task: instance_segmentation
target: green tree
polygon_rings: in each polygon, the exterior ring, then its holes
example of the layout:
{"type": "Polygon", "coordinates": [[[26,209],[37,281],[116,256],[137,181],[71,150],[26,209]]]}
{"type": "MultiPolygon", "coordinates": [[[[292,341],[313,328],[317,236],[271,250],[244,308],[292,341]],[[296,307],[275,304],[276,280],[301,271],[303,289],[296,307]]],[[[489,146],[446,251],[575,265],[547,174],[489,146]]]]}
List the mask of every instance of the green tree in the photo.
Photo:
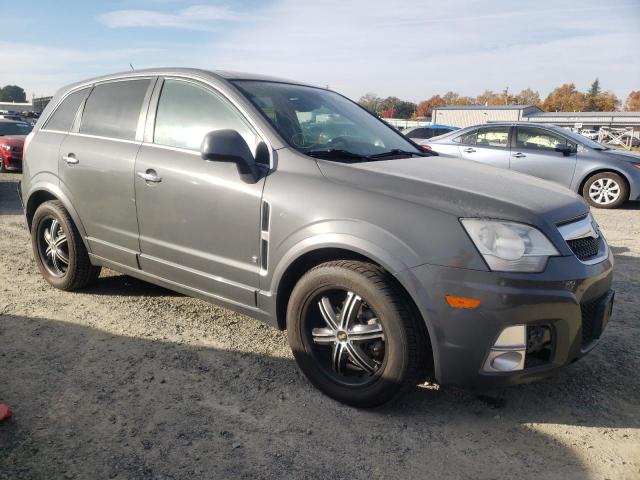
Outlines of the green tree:
{"type": "Polygon", "coordinates": [[[598,111],[597,105],[598,101],[597,103],[598,98],[601,93],[601,89],[599,80],[600,79],[596,78],[590,87],[588,91],[585,96],[586,102],[585,109],[589,111],[598,111]]]}
{"type": "Polygon", "coordinates": [[[14,85],[8,85],[0,89],[0,101],[9,102],[26,102],[26,95],[25,91],[21,87],[14,85]]]}
{"type": "Polygon", "coordinates": [[[416,103],[404,101],[396,97],[388,97],[382,101],[380,105],[382,116],[386,118],[395,118],[408,119],[414,116],[416,109],[416,103]]]}

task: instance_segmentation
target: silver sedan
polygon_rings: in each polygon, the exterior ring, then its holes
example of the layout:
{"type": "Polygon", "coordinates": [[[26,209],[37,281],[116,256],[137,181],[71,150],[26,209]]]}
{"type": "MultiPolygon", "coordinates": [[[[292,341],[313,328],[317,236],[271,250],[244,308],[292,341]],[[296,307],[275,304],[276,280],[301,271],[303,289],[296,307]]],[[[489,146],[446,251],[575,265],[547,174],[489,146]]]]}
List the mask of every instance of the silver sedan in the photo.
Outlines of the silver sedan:
{"type": "Polygon", "coordinates": [[[628,200],[640,200],[640,155],[610,148],[580,135],[559,127],[527,122],[494,123],[470,127],[420,142],[423,147],[444,156],[463,158],[517,171],[559,183],[582,195],[593,206],[599,208],[617,208],[628,200]]]}

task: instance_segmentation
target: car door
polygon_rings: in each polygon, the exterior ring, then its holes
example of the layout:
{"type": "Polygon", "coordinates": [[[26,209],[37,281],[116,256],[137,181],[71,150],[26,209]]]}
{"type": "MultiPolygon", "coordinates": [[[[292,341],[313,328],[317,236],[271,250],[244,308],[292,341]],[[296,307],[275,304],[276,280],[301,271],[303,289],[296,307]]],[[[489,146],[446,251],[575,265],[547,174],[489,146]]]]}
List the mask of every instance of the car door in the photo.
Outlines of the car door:
{"type": "Polygon", "coordinates": [[[69,196],[81,219],[93,254],[124,265],[137,268],[138,234],[133,177],[135,160],[142,141],[144,119],[142,112],[150,97],[152,78],[129,78],[96,84],[80,109],[81,117],[72,131],[65,138],[60,147],[59,174],[61,185],[69,196]]]}
{"type": "Polygon", "coordinates": [[[485,126],[469,131],[456,138],[458,144],[459,157],[472,160],[502,168],[509,168],[509,126],[485,126]]]}
{"type": "Polygon", "coordinates": [[[242,135],[254,153],[261,139],[240,112],[219,92],[207,85],[181,78],[165,78],[156,87],[150,107],[145,140],[136,159],[135,191],[140,235],[140,266],[146,272],[225,300],[245,305],[255,305],[255,292],[258,288],[260,265],[260,214],[264,177],[253,184],[241,180],[235,163],[202,160],[199,148],[206,133],[221,129],[235,129],[242,135]]]}
{"type": "Polygon", "coordinates": [[[560,134],[541,127],[529,126],[517,126],[510,157],[510,169],[559,183],[566,187],[570,187],[576,167],[577,153],[577,145],[560,134]],[[557,151],[556,148],[568,148],[570,152],[557,151]]]}

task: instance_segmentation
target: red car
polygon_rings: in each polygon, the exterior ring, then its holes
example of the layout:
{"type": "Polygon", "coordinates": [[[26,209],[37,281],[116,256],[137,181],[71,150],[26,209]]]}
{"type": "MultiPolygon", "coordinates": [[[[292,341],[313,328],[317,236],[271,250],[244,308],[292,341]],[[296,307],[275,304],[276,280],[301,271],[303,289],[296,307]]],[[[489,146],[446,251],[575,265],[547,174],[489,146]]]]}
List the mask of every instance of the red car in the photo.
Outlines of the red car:
{"type": "Polygon", "coordinates": [[[11,171],[22,171],[22,157],[24,144],[26,136],[30,133],[33,127],[27,123],[0,119],[0,172],[11,171]]]}

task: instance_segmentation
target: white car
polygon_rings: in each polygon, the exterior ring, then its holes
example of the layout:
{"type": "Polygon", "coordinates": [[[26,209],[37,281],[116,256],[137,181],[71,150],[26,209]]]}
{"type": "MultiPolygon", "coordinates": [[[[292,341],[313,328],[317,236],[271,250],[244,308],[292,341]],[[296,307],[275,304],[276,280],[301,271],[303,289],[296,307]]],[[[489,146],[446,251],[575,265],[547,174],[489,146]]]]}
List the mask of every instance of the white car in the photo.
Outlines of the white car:
{"type": "Polygon", "coordinates": [[[599,136],[598,132],[592,129],[582,129],[579,133],[584,136],[595,141],[599,136]]]}

